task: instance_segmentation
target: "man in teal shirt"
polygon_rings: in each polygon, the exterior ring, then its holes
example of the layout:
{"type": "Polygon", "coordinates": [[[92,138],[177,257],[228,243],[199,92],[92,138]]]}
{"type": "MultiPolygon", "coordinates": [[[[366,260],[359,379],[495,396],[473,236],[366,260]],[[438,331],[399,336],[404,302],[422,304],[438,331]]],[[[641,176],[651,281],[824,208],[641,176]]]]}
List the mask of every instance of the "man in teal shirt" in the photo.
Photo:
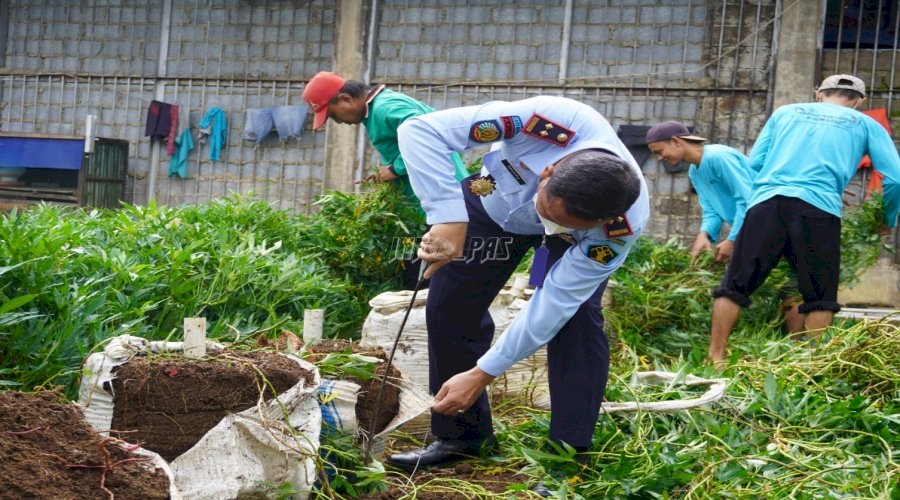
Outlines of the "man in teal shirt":
{"type": "Polygon", "coordinates": [[[685,161],[691,164],[688,174],[698,195],[702,211],[702,220],[700,230],[692,247],[691,254],[692,261],[703,251],[712,250],[712,243],[718,241],[722,222],[732,225],[727,237],[715,245],[715,258],[716,262],[728,262],[733,251],[735,240],[743,223],[755,171],[750,170],[748,158],[737,150],[723,145],[704,145],[705,138],[692,135],[683,123],[675,121],[666,121],[653,126],[647,133],[648,147],[660,160],[672,165],[685,161]]]}
{"type": "MultiPolygon", "coordinates": [[[[408,119],[435,111],[429,106],[407,95],[386,89],[384,85],[371,85],[355,80],[346,80],[335,73],[322,71],[312,77],[304,89],[303,99],[314,111],[313,129],[320,129],[329,118],[338,123],[347,124],[363,124],[369,141],[378,152],[384,165],[376,172],[366,177],[366,181],[398,183],[406,196],[419,204],[408,178],[406,166],[398,147],[397,128],[408,119]]],[[[418,281],[418,265],[414,265],[417,258],[414,253],[404,264],[404,287],[413,289],[418,281]]],[[[451,157],[456,180],[460,181],[469,176],[464,163],[456,152],[451,157]]]]}
{"type": "MultiPolygon", "coordinates": [[[[734,243],[742,227],[746,213],[752,185],[756,172],[750,168],[749,159],[736,149],[723,145],[714,144],[704,145],[706,139],[692,134],[683,123],[676,121],[666,121],[655,125],[648,130],[646,138],[649,149],[657,156],[658,160],[673,166],[683,161],[691,164],[688,174],[693,186],[697,192],[702,211],[701,226],[691,250],[691,260],[695,260],[701,252],[713,250],[711,245],[715,242],[715,261],[725,263],[729,261],[734,249],[734,243]],[[718,241],[723,220],[731,226],[726,238],[718,241]]],[[[790,333],[800,332],[803,327],[803,319],[798,310],[799,303],[793,294],[785,294],[783,301],[785,328],[790,333]]]]}
{"type": "Polygon", "coordinates": [[[735,243],[735,250],[721,285],[715,292],[709,353],[711,360],[719,362],[724,358],[726,341],[742,307],[749,305],[751,295],[762,283],[781,258],[785,257],[797,273],[799,288],[804,300],[798,311],[805,316],[805,326],[811,337],[818,337],[832,321],[834,313],[840,310],[837,298],[840,264],[840,239],[842,195],[863,155],[868,153],[884,177],[885,225],[895,227],[900,206],[900,158],[891,138],[879,123],[854,109],[865,99],[865,85],[860,79],[850,75],[831,75],[823,81],[816,94],[817,102],[782,106],[773,113],[758,136],[750,155],[750,166],[756,173],[743,227],[735,243]]]}

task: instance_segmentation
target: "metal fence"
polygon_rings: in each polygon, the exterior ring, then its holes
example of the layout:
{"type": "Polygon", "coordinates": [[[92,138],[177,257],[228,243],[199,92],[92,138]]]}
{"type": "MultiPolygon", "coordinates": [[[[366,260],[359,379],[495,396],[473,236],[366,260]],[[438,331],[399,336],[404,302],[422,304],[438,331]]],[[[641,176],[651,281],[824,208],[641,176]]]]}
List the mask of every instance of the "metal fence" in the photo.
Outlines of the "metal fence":
{"type": "MultiPolygon", "coordinates": [[[[151,188],[158,202],[174,205],[199,202],[250,190],[281,208],[305,212],[324,187],[325,137],[308,129],[299,139],[283,143],[273,136],[258,147],[240,139],[247,109],[297,104],[305,81],[315,72],[334,67],[342,3],[319,0],[191,0],[142,3],[135,0],[0,0],[0,25],[6,29],[0,60],[0,127],[5,131],[78,134],[88,113],[98,115],[99,135],[130,142],[128,200],[144,204],[151,188]],[[163,151],[157,158],[144,131],[147,105],[154,99],[189,107],[194,124],[210,107],[219,106],[228,113],[228,144],[219,161],[210,161],[207,146],[201,144],[190,156],[188,180],[168,176],[168,159],[163,151]]],[[[363,48],[367,79],[411,95],[439,109],[494,100],[514,100],[541,94],[563,95],[581,100],[597,108],[615,127],[649,125],[668,118],[684,121],[712,141],[748,151],[771,110],[779,15],[796,7],[801,0],[516,0],[366,0],[369,31],[363,48]]],[[[817,55],[821,75],[844,70],[862,76],[871,89],[869,107],[886,107],[888,116],[900,112],[894,95],[900,13],[892,0],[826,0],[822,47],[817,55]]],[[[649,232],[659,238],[694,234],[699,224],[699,208],[685,172],[671,173],[651,157],[641,165],[650,187],[656,216],[649,232]]],[[[373,151],[361,149],[357,177],[378,164],[373,151]]]]}
{"type": "Polygon", "coordinates": [[[296,104],[304,82],[316,70],[333,64],[336,9],[331,2],[300,3],[281,1],[260,2],[208,0],[148,2],[108,0],[10,0],[0,3],[6,17],[5,64],[0,72],[0,127],[6,131],[58,134],[83,134],[86,115],[98,115],[98,136],[128,140],[130,147],[127,200],[145,204],[151,187],[158,202],[173,205],[194,203],[251,190],[277,207],[308,212],[314,197],[322,192],[324,137],[307,132],[298,139],[282,143],[275,135],[257,146],[241,139],[246,109],[296,104]],[[219,161],[211,161],[206,145],[200,145],[189,155],[188,178],[169,177],[169,159],[164,152],[155,156],[150,139],[144,135],[147,105],[154,99],[188,108],[193,125],[213,106],[227,110],[228,142],[219,161]]]}

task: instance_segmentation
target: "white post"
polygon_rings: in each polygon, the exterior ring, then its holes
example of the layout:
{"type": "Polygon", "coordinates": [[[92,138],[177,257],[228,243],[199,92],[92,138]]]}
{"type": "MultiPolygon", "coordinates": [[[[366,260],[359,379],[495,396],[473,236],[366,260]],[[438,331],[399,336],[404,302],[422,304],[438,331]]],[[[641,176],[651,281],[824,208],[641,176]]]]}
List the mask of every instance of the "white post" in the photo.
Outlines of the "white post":
{"type": "Polygon", "coordinates": [[[187,358],[201,358],[206,356],[206,319],[202,317],[198,318],[184,318],[184,353],[187,358]]]}
{"type": "Polygon", "coordinates": [[[309,345],[318,343],[322,340],[323,322],[323,309],[306,309],[304,312],[303,337],[304,344],[309,345]]]}

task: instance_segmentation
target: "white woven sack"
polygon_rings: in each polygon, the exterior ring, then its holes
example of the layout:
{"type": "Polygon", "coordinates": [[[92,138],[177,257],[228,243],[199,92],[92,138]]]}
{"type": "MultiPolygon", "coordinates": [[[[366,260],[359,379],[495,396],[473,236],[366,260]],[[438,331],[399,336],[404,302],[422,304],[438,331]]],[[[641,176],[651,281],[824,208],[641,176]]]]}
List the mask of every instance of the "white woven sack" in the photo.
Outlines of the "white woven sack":
{"type": "MultiPolygon", "coordinates": [[[[412,382],[424,388],[428,388],[428,345],[425,309],[428,293],[426,289],[419,291],[397,346],[394,363],[412,382]]],[[[492,395],[510,399],[518,399],[531,405],[549,404],[549,393],[546,369],[546,348],[541,348],[531,356],[517,363],[494,381],[489,389],[492,395]]],[[[372,308],[363,325],[361,345],[379,346],[389,353],[392,347],[404,315],[412,296],[412,291],[383,292],[368,302],[372,308]]],[[[491,304],[489,311],[495,324],[494,342],[506,329],[527,301],[515,298],[511,292],[504,289],[491,304]]],[[[425,412],[403,425],[403,431],[415,435],[426,435],[430,427],[430,412],[425,412]]]]}
{"type": "MultiPolygon", "coordinates": [[[[301,492],[291,498],[306,499],[316,478],[315,460],[318,454],[321,414],[316,396],[319,379],[318,368],[294,355],[283,354],[314,375],[314,381],[309,385],[302,380],[270,402],[260,404],[243,412],[225,417],[193,447],[170,463],[180,498],[203,499],[225,499],[264,494],[267,488],[263,483],[274,484],[290,483],[301,492]]],[[[183,342],[151,342],[142,338],[125,335],[112,339],[103,352],[92,354],[85,363],[89,376],[82,379],[79,391],[79,403],[83,406],[86,420],[99,432],[108,434],[113,417],[114,395],[105,388],[112,388],[113,369],[140,353],[183,352],[183,342]]],[[[207,349],[222,348],[219,344],[207,342],[207,349]]]]}
{"type": "MultiPolygon", "coordinates": [[[[402,373],[399,380],[389,379],[387,383],[397,383],[400,387],[398,414],[390,421],[382,431],[376,434],[371,446],[370,455],[372,459],[381,460],[386,447],[388,435],[417,416],[428,410],[432,404],[433,399],[424,388],[408,379],[402,373]]],[[[349,433],[358,432],[358,423],[355,412],[360,386],[356,383],[345,380],[331,380],[325,379],[319,389],[320,394],[327,395],[329,400],[322,406],[323,420],[329,425],[349,433]]]]}
{"type": "MultiPolygon", "coordinates": [[[[679,383],[689,387],[697,387],[708,386],[709,388],[705,393],[696,398],[680,400],[653,402],[603,402],[600,409],[600,414],[608,414],[634,412],[668,412],[679,411],[701,406],[717,401],[724,396],[728,379],[721,378],[707,379],[688,374],[679,383]]],[[[659,371],[650,371],[646,372],[635,372],[632,376],[630,386],[671,384],[678,381],[678,373],[659,371]]],[[[549,410],[549,404],[541,407],[549,410]]]]}

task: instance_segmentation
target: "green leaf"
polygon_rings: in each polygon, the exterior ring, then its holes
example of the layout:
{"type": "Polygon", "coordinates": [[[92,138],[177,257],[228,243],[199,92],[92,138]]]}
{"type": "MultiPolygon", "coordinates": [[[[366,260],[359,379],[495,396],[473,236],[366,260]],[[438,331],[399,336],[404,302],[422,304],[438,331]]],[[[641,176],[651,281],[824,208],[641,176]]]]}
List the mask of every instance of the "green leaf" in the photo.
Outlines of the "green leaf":
{"type": "Polygon", "coordinates": [[[4,303],[0,307],[0,314],[2,314],[16,309],[27,303],[31,302],[34,298],[38,296],[37,294],[26,294],[14,298],[4,303]]]}

